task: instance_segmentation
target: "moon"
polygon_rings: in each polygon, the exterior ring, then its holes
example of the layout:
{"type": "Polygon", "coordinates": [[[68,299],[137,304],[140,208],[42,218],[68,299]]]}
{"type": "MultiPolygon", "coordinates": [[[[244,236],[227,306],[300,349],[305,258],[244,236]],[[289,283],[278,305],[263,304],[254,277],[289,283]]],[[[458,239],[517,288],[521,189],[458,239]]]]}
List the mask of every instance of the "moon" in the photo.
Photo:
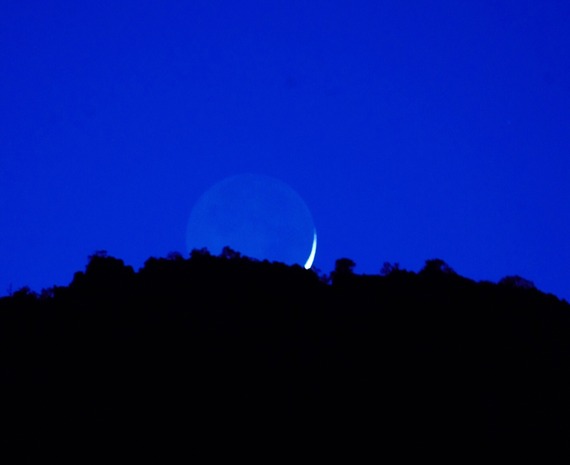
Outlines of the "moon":
{"type": "Polygon", "coordinates": [[[280,262],[289,265],[300,265],[309,270],[315,259],[317,243],[317,234],[310,210],[300,195],[287,184],[279,179],[264,175],[247,173],[228,177],[213,185],[202,194],[193,207],[188,221],[186,239],[188,251],[205,248],[212,254],[219,254],[226,245],[245,256],[256,259],[280,262]]]}
{"type": "Polygon", "coordinates": [[[309,256],[304,266],[306,269],[310,269],[312,266],[316,253],[317,242],[317,238],[316,231],[314,231],[314,235],[313,242],[310,255],[309,256]]]}

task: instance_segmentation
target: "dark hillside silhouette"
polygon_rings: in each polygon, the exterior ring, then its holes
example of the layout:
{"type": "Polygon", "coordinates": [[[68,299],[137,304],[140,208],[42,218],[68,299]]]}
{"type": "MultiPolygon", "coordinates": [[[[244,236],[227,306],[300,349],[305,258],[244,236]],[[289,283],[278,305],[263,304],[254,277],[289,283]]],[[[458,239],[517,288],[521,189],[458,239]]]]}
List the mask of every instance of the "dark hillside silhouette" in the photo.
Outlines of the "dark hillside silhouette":
{"type": "Polygon", "coordinates": [[[492,447],[520,450],[567,444],[570,431],[570,304],[540,291],[522,277],[510,276],[498,283],[478,282],[459,275],[441,259],[428,260],[418,273],[385,263],[379,275],[357,275],[352,260],[342,257],[329,277],[300,267],[249,259],[227,248],[219,257],[197,249],[187,259],[176,253],[164,258],[151,258],[136,272],[121,260],[98,251],[90,257],[85,271],[77,272],[69,286],[51,288],[38,295],[25,288],[0,301],[0,381],[4,390],[1,420],[11,433],[7,440],[24,454],[73,453],[78,463],[115,454],[129,461],[145,458],[162,463],[176,456],[188,459],[199,455],[239,457],[245,452],[265,457],[268,462],[303,450],[321,457],[360,454],[379,460],[398,452],[400,459],[453,456],[460,462],[492,447]]]}

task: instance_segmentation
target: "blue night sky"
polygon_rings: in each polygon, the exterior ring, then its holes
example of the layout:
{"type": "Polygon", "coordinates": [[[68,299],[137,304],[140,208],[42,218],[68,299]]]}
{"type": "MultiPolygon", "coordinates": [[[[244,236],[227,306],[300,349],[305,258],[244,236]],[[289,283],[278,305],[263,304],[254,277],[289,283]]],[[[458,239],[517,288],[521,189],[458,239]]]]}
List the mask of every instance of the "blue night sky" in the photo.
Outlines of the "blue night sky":
{"type": "Polygon", "coordinates": [[[214,1],[0,1],[0,296],[26,285],[35,290],[69,283],[76,271],[84,270],[89,255],[102,248],[137,269],[151,256],[162,257],[176,250],[186,255],[186,229],[191,210],[204,191],[226,177],[249,171],[279,178],[303,197],[312,214],[319,238],[314,267],[328,274],[339,257],[353,259],[356,273],[378,273],[384,262],[399,262],[402,268],[419,272],[426,259],[441,258],[464,277],[495,282],[507,275],[519,275],[534,282],[539,289],[570,300],[570,3],[564,1],[336,1],[214,1]]]}

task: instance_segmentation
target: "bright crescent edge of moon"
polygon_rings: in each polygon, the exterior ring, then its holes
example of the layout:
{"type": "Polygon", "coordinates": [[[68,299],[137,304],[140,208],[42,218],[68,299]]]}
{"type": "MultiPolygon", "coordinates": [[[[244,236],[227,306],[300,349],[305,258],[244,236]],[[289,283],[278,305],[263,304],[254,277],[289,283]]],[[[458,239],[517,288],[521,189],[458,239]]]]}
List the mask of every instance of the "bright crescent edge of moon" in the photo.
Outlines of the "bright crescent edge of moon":
{"type": "Polygon", "coordinates": [[[314,233],[314,237],[311,252],[304,266],[305,269],[310,269],[313,263],[316,254],[317,242],[317,235],[315,230],[314,233]]]}

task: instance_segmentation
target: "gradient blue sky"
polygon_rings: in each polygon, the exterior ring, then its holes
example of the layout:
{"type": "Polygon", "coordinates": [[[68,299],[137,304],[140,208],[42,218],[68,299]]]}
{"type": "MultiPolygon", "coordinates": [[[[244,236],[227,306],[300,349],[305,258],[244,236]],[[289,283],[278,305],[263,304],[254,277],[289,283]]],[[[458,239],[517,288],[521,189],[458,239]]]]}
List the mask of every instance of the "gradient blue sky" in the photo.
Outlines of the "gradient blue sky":
{"type": "Polygon", "coordinates": [[[270,1],[0,1],[0,296],[28,284],[33,290],[68,284],[94,251],[103,249],[138,269],[147,258],[184,250],[186,226],[193,205],[205,190],[227,176],[247,172],[267,174],[285,181],[304,198],[314,217],[319,240],[314,266],[330,273],[337,258],[348,257],[356,261],[356,273],[378,273],[385,260],[417,272],[429,258],[441,258],[463,276],[492,282],[515,273],[533,281],[539,289],[570,300],[570,3],[566,1],[357,1],[270,1]]]}

